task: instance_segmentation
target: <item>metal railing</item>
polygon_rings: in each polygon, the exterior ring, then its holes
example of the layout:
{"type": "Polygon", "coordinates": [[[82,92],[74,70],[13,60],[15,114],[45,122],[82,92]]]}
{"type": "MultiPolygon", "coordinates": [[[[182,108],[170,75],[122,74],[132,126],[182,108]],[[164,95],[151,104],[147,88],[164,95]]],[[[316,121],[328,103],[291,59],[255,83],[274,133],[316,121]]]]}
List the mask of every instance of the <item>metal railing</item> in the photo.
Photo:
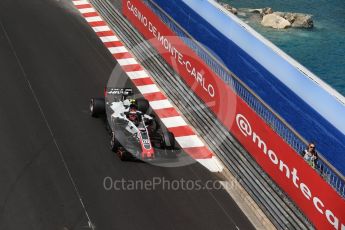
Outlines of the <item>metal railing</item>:
{"type": "MultiPolygon", "coordinates": [[[[234,74],[222,63],[218,60],[198,42],[173,19],[167,14],[156,4],[150,0],[144,0],[143,2],[174,32],[183,40],[185,44],[191,48],[218,76],[236,92],[238,96],[242,98],[277,134],[296,151],[296,155],[300,153],[307,147],[308,142],[296,131],[277,113],[269,106],[238,77],[234,74]]],[[[315,170],[345,199],[345,177],[319,153],[319,159],[315,166],[315,170]]]]}

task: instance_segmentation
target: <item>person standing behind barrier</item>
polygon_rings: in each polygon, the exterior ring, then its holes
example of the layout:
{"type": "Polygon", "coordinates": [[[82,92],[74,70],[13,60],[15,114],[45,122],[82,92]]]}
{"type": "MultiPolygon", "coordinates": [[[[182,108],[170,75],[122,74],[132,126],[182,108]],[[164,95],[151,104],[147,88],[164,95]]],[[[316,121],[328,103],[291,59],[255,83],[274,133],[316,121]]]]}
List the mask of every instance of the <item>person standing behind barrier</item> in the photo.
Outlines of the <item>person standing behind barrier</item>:
{"type": "Polygon", "coordinates": [[[318,154],[315,149],[316,149],[316,147],[314,143],[309,143],[306,149],[302,152],[302,156],[311,167],[315,168],[316,164],[317,166],[318,154]]]}

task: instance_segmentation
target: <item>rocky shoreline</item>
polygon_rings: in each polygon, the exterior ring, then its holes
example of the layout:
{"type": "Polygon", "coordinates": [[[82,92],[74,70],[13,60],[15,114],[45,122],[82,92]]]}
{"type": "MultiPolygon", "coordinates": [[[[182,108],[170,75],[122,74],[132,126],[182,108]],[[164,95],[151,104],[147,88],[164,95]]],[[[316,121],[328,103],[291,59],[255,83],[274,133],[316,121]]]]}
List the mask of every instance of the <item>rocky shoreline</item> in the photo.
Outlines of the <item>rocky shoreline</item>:
{"type": "Polygon", "coordinates": [[[269,27],[277,29],[284,29],[292,27],[293,28],[303,28],[308,29],[313,28],[314,25],[313,16],[309,14],[300,13],[288,12],[273,11],[273,9],[269,7],[258,9],[238,9],[226,3],[216,0],[221,5],[228,11],[236,15],[247,16],[252,16],[258,20],[259,20],[261,25],[265,27],[269,27]]]}

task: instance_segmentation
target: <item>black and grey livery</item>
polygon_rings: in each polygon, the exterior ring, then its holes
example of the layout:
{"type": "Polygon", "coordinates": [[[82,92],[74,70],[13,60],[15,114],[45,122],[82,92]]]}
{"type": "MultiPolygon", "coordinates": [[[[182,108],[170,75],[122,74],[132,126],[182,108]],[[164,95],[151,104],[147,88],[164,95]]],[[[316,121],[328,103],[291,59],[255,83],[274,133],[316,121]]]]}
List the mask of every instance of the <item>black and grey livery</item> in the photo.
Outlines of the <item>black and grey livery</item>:
{"type": "Polygon", "coordinates": [[[135,97],[131,88],[105,88],[105,98],[92,98],[90,102],[90,110],[91,116],[96,117],[106,115],[106,120],[107,128],[111,137],[111,149],[118,154],[121,160],[127,160],[133,158],[141,160],[152,160],[158,157],[176,156],[177,150],[176,152],[174,135],[166,129],[162,128],[155,116],[147,114],[149,107],[149,102],[142,98],[137,98],[135,97]]]}

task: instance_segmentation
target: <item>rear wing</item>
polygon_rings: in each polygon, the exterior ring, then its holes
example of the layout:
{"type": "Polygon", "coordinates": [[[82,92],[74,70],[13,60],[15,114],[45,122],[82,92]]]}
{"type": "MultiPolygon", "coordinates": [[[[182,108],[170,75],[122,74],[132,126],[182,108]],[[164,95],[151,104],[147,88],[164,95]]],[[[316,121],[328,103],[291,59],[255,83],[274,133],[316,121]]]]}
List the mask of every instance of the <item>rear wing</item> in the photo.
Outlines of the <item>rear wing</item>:
{"type": "Polygon", "coordinates": [[[120,88],[106,87],[104,91],[104,96],[106,97],[110,95],[115,95],[113,96],[120,95],[121,95],[125,97],[133,95],[133,91],[132,88],[120,88]]]}

